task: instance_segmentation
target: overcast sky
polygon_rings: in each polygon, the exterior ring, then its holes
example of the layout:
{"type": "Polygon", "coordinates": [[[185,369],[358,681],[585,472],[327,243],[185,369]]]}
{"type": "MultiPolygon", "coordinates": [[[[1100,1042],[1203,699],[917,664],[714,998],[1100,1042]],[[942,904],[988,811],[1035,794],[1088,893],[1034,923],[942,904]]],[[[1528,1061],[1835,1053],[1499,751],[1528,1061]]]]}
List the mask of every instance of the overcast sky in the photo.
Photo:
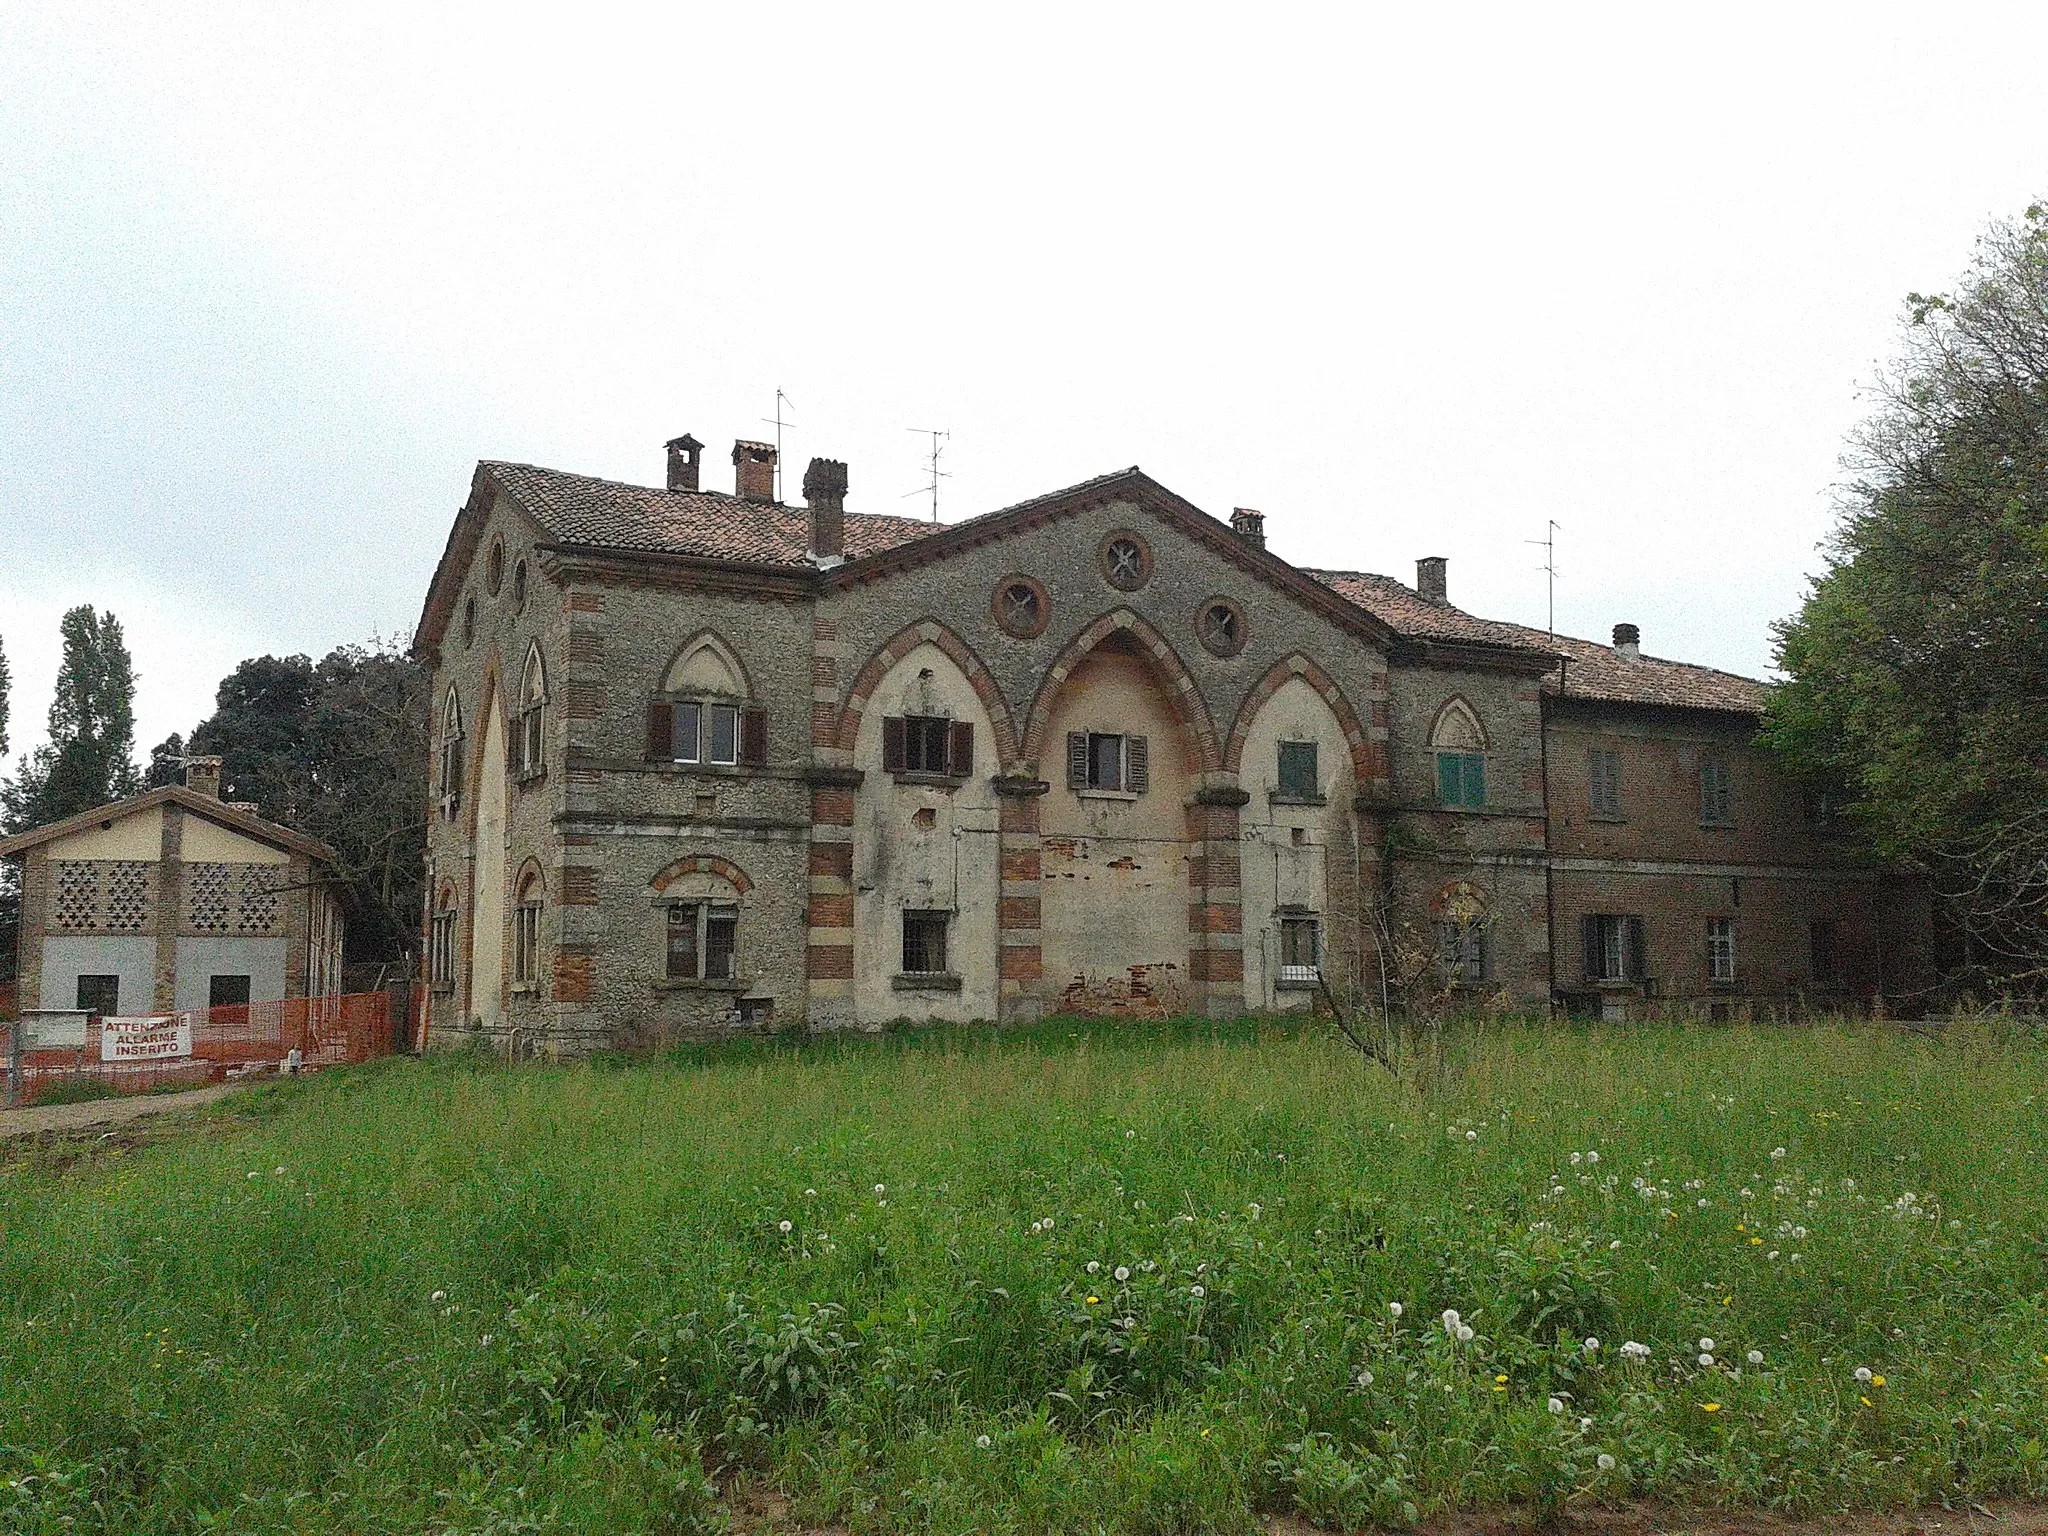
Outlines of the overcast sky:
{"type": "Polygon", "coordinates": [[[1904,293],[1952,284],[1984,224],[2048,193],[2048,7],[1187,7],[570,7],[181,4],[0,6],[0,637],[14,666],[16,751],[41,737],[63,608],[88,601],[121,616],[139,669],[138,748],[196,723],[236,661],[410,630],[475,460],[492,456],[659,484],[664,439],[694,431],[723,489],[732,439],[767,435],[778,387],[792,400],[790,497],[811,454],[849,461],[854,511],[918,511],[923,427],[950,429],[941,514],[949,522],[1134,462],[1210,512],[1257,506],[1284,557],[1412,577],[1418,555],[1448,555],[1452,601],[1481,614],[1544,623],[1540,537],[1558,521],[1558,627],[1592,638],[1634,620],[1648,650],[1760,675],[1817,559],[1859,390],[1893,348],[1904,293]]]}

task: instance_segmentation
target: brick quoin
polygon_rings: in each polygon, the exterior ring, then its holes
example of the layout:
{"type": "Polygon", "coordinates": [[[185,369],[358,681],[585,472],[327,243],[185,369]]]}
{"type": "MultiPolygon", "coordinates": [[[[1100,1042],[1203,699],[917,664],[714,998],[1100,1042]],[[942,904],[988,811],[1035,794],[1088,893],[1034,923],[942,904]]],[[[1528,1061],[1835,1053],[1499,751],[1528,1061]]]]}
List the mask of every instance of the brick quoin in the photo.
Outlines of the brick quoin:
{"type": "Polygon", "coordinates": [[[562,871],[560,904],[571,906],[594,906],[599,904],[598,885],[598,872],[593,866],[567,866],[562,871]]]}
{"type": "Polygon", "coordinates": [[[814,928],[852,928],[854,919],[854,901],[852,895],[812,895],[809,905],[809,925],[814,928]]]}
{"type": "Polygon", "coordinates": [[[1237,933],[1242,931],[1241,908],[1236,905],[1191,903],[1189,910],[1189,928],[1192,933],[1237,933]]]}
{"type": "Polygon", "coordinates": [[[1242,953],[1236,950],[1198,949],[1190,954],[1190,976],[1196,982],[1243,982],[1242,953]]]}
{"type": "Polygon", "coordinates": [[[1035,849],[1005,850],[1000,855],[1000,878],[1005,881],[1039,881],[1042,877],[1042,862],[1040,850],[1035,849]]]}
{"type": "Polygon", "coordinates": [[[1042,948],[1035,946],[1004,945],[1001,950],[1000,973],[1002,980],[1034,981],[1042,978],[1042,948]]]}
{"type": "Polygon", "coordinates": [[[999,829],[1006,833],[1037,833],[1040,829],[1039,804],[1037,796],[1002,796],[999,808],[999,829]]]}
{"type": "Polygon", "coordinates": [[[999,925],[1004,931],[1035,930],[1041,926],[1040,898],[1034,897],[1001,897],[999,904],[999,925]]]}
{"type": "Polygon", "coordinates": [[[849,944],[831,945],[813,944],[808,947],[808,975],[815,980],[852,980],[854,973],[853,947],[849,944]]]}
{"type": "Polygon", "coordinates": [[[850,826],[854,823],[855,795],[849,790],[819,788],[813,790],[813,821],[819,825],[850,826]]]}
{"type": "Polygon", "coordinates": [[[851,879],[853,867],[853,851],[850,843],[818,843],[811,846],[809,872],[813,876],[843,879],[851,879]]]}

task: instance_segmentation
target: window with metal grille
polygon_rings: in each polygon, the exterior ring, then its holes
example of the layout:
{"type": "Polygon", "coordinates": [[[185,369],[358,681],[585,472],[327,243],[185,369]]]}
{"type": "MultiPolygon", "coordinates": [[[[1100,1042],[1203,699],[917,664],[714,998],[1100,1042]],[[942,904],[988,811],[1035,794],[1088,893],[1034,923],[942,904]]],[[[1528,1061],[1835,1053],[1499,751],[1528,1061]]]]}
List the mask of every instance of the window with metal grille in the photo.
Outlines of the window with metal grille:
{"type": "Polygon", "coordinates": [[[1436,759],[1439,805],[1449,808],[1482,808],[1486,803],[1486,760],[1484,754],[1455,752],[1437,752],[1436,759]]]}
{"type": "Polygon", "coordinates": [[[1314,984],[1320,976],[1320,919],[1313,916],[1291,915],[1281,917],[1279,924],[1279,981],[1283,984],[1301,985],[1314,984]]]}
{"type": "Polygon", "coordinates": [[[1487,957],[1486,926],[1482,920],[1459,920],[1447,918],[1440,922],[1438,931],[1440,963],[1446,980],[1456,985],[1475,985],[1487,980],[1487,957]]]}
{"type": "Polygon", "coordinates": [[[1582,919],[1583,974],[1588,981],[1641,981],[1645,973],[1645,934],[1643,920],[1636,916],[1609,914],[1585,914],[1582,919]]]}
{"type": "Polygon", "coordinates": [[[710,903],[684,903],[668,907],[666,972],[669,980],[706,980],[727,981],[736,979],[736,950],[738,910],[735,906],[710,903]]]}
{"type": "Polygon", "coordinates": [[[1619,819],[1622,815],[1620,754],[1616,751],[1596,748],[1589,751],[1589,799],[1591,813],[1596,816],[1619,819]]]}
{"type": "Polygon", "coordinates": [[[1314,742],[1283,741],[1278,744],[1278,766],[1279,792],[1285,796],[1304,799],[1313,798],[1319,794],[1318,744],[1314,742]]]}
{"type": "Polygon", "coordinates": [[[973,772],[973,728],[971,723],[947,718],[913,715],[883,719],[884,772],[899,775],[921,775],[960,778],[973,772]]]}
{"type": "Polygon", "coordinates": [[[118,975],[93,974],[78,976],[76,986],[76,1005],[79,1010],[103,1016],[119,1016],[120,979],[118,975]]]}
{"type": "Polygon", "coordinates": [[[912,975],[946,974],[947,970],[947,939],[950,913],[945,911],[905,909],[903,913],[902,972],[912,975]]]}
{"type": "Polygon", "coordinates": [[[1733,784],[1732,765],[1725,759],[1710,757],[1700,760],[1701,823],[1711,826],[1733,826],[1732,802],[1733,784]]]}
{"type": "Polygon", "coordinates": [[[1710,981],[1730,983],[1736,981],[1736,961],[1734,919],[1730,918],[1715,918],[1707,921],[1707,938],[1708,972],[1710,981]]]}

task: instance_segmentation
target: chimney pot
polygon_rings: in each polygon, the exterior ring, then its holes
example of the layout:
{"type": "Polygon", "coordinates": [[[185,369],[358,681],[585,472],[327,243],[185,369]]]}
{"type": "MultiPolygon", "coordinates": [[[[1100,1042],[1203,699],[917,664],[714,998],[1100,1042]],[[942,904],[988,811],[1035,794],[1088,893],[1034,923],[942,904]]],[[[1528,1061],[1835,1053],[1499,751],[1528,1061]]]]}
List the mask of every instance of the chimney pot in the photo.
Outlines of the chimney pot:
{"type": "Polygon", "coordinates": [[[733,451],[733,461],[735,468],[736,495],[749,501],[770,502],[775,501],[775,483],[778,451],[773,445],[737,439],[733,451]]]}
{"type": "Polygon", "coordinates": [[[1443,557],[1423,557],[1417,561],[1417,573],[1416,588],[1418,595],[1426,601],[1447,605],[1447,559],[1443,557]]]}
{"type": "Polygon", "coordinates": [[[1640,631],[1637,625],[1630,623],[1618,623],[1613,628],[1613,647],[1617,653],[1628,659],[1640,659],[1640,631]]]}
{"type": "Polygon", "coordinates": [[[1264,513],[1253,509],[1240,507],[1232,509],[1231,522],[1232,529],[1246,542],[1260,548],[1265,548],[1264,513]]]}
{"type": "Polygon", "coordinates": [[[687,433],[667,442],[667,488],[672,492],[694,492],[700,489],[700,467],[703,444],[687,433]]]}
{"type": "Polygon", "coordinates": [[[215,800],[220,800],[223,759],[218,756],[196,756],[185,759],[185,785],[189,790],[215,800]]]}
{"type": "Polygon", "coordinates": [[[847,467],[843,462],[813,457],[806,470],[802,488],[810,516],[811,560],[822,568],[843,562],[844,502],[848,485],[847,467]]]}

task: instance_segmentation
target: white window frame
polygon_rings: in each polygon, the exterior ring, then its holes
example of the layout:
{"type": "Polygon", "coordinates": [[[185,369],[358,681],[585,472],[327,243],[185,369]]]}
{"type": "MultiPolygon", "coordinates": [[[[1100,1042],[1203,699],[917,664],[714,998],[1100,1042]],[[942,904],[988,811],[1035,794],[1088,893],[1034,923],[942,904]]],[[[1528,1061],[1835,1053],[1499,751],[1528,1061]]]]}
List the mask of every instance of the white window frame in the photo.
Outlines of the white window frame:
{"type": "Polygon", "coordinates": [[[1707,948],[1708,978],[1710,982],[1732,984],[1738,979],[1735,921],[1731,916],[1707,919],[1707,948]]]}

